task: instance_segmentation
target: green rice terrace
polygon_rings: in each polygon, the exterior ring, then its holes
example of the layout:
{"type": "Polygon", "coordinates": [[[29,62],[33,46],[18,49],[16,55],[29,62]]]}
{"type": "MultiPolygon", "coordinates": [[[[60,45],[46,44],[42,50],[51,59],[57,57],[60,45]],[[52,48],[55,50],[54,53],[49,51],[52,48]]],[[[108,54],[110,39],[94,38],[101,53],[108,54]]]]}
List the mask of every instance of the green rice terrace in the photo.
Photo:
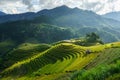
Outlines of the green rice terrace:
{"type": "Polygon", "coordinates": [[[8,58],[4,60],[9,60],[7,61],[3,61],[5,66],[1,69],[0,76],[1,80],[120,80],[120,75],[119,77],[120,71],[120,42],[117,42],[105,44],[99,44],[88,46],[82,46],[75,44],[72,42],[68,42],[63,41],[65,42],[60,42],[56,44],[52,45],[44,44],[38,44],[24,43],[18,46],[14,49],[9,52],[7,56],[8,58]]]}
{"type": "Polygon", "coordinates": [[[0,0],[0,80],[120,80],[120,14],[120,6],[117,5],[120,4],[120,0],[107,0],[103,1],[97,0],[0,0]]]}

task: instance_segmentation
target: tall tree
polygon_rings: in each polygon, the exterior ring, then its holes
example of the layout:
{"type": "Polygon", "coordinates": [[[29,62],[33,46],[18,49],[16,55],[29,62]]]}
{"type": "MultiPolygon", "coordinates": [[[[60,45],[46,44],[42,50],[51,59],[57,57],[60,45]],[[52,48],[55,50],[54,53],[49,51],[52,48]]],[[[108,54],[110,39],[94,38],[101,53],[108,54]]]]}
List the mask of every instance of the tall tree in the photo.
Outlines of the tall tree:
{"type": "Polygon", "coordinates": [[[100,37],[95,33],[93,32],[89,34],[86,34],[86,41],[89,42],[99,42],[100,41],[100,37]]]}

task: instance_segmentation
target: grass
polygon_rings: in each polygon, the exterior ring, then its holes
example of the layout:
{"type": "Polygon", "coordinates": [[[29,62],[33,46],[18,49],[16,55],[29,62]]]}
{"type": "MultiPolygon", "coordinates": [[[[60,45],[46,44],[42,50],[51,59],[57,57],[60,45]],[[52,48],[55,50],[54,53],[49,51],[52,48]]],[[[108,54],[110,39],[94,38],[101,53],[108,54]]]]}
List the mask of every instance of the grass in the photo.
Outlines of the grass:
{"type": "Polygon", "coordinates": [[[115,60],[120,58],[120,48],[109,48],[111,49],[107,49],[99,53],[99,55],[91,62],[85,67],[85,69],[89,69],[94,67],[98,65],[105,64],[109,64],[115,61],[115,60]]]}
{"type": "Polygon", "coordinates": [[[14,50],[12,49],[16,46],[16,42],[15,44],[13,41],[7,40],[6,41],[0,42],[0,71],[3,70],[4,62],[5,60],[3,59],[7,56],[5,55],[12,50],[14,50]]]}
{"type": "Polygon", "coordinates": [[[120,80],[120,73],[116,74],[115,74],[105,79],[108,80],[120,80]]]}
{"type": "Polygon", "coordinates": [[[118,80],[120,79],[118,75],[113,75],[117,73],[119,74],[120,72],[120,43],[118,42],[113,43],[105,44],[104,46],[105,50],[104,48],[103,51],[99,53],[98,54],[96,58],[88,64],[87,64],[82,71],[82,68],[79,72],[77,71],[74,73],[71,79],[74,80],[106,80],[104,79],[109,80],[118,80]],[[111,76],[112,75],[114,76],[111,76]]]}
{"type": "Polygon", "coordinates": [[[75,45],[69,44],[60,44],[58,45],[57,45],[53,47],[42,53],[40,53],[37,55],[36,55],[33,57],[29,59],[19,62],[15,64],[9,68],[6,69],[5,72],[15,72],[16,75],[17,73],[16,72],[16,68],[19,73],[22,72],[23,74],[25,68],[27,70],[25,71],[29,71],[24,73],[30,73],[28,72],[36,70],[46,65],[51,63],[51,64],[56,62],[58,60],[63,61],[63,58],[67,58],[70,54],[72,56],[76,55],[76,53],[74,54],[71,52],[77,52],[81,50],[81,47],[75,45]],[[36,65],[37,65],[37,69],[36,67],[31,67],[35,65],[36,65]],[[23,71],[22,69],[23,67],[23,71]]]}
{"type": "Polygon", "coordinates": [[[93,68],[89,70],[83,70],[82,72],[82,70],[76,73],[72,76],[71,80],[104,80],[113,74],[120,73],[120,61],[117,61],[116,63],[108,65],[101,65],[93,68]]]}
{"type": "Polygon", "coordinates": [[[9,56],[13,56],[12,57],[11,59],[16,60],[18,61],[19,59],[19,61],[25,59],[32,56],[37,54],[38,52],[42,52],[50,48],[50,45],[46,44],[36,44],[28,43],[24,43],[20,45],[15,49],[8,54],[9,56]]]}
{"type": "Polygon", "coordinates": [[[91,61],[93,60],[91,59],[93,59],[98,55],[96,54],[92,54],[85,56],[84,57],[85,52],[85,48],[75,45],[71,44],[66,43],[68,44],[63,44],[67,46],[66,48],[68,49],[66,51],[65,46],[61,48],[64,48],[64,50],[60,48],[59,49],[65,52],[63,53],[65,54],[69,54],[67,53],[71,54],[67,57],[63,57],[65,58],[61,61],[62,60],[58,60],[53,64],[49,64],[41,68],[36,72],[35,73],[36,75],[41,74],[50,74],[64,72],[70,72],[75,71],[82,68],[91,61]]]}
{"type": "MultiPolygon", "coordinates": [[[[105,74],[111,70],[111,67],[112,67],[115,69],[118,63],[114,63],[119,60],[120,50],[120,43],[118,42],[114,42],[116,43],[111,43],[103,45],[98,45],[86,47],[85,46],[81,46],[69,43],[64,43],[54,44],[53,46],[46,50],[42,52],[36,52],[36,55],[33,55],[31,58],[25,59],[22,61],[20,61],[11,66],[4,70],[1,74],[3,77],[4,75],[3,80],[10,79],[25,80],[31,79],[38,80],[52,80],[56,79],[56,80],[60,78],[62,80],[69,80],[72,74],[73,73],[83,69],[88,69],[84,71],[81,73],[85,76],[87,76],[91,73],[95,73],[97,72],[100,75],[102,75],[102,69],[105,69],[105,74]],[[89,50],[87,49],[91,50],[91,52],[90,54],[86,54],[86,50],[89,50]],[[111,66],[110,68],[108,65],[111,65],[111,66]],[[99,66],[99,65],[103,65],[104,66],[99,66]],[[112,66],[111,64],[113,64],[112,66]],[[95,70],[96,72],[94,72],[95,70]],[[100,67],[97,67],[98,66],[100,67]],[[93,68],[94,67],[96,68],[93,68]]],[[[29,51],[33,49],[34,50],[37,45],[29,44],[27,44],[29,46],[25,46],[26,44],[21,44],[17,49],[23,50],[27,50],[29,51]]],[[[95,74],[93,75],[97,76],[95,74]]],[[[94,74],[90,74],[92,75],[94,74]]],[[[77,76],[76,78],[78,78],[77,76]]]]}
{"type": "Polygon", "coordinates": [[[5,68],[10,66],[18,62],[19,61],[21,61],[28,58],[33,57],[31,56],[38,55],[36,54],[44,51],[50,48],[51,46],[47,44],[36,44],[28,43],[24,43],[20,45],[10,51],[11,52],[6,53],[5,58],[3,58],[3,64],[4,62],[3,69],[5,66],[5,68]]]}
{"type": "Polygon", "coordinates": [[[3,55],[10,50],[11,50],[11,47],[12,49],[15,45],[15,43],[11,41],[2,41],[4,42],[0,42],[0,55],[3,55]]]}

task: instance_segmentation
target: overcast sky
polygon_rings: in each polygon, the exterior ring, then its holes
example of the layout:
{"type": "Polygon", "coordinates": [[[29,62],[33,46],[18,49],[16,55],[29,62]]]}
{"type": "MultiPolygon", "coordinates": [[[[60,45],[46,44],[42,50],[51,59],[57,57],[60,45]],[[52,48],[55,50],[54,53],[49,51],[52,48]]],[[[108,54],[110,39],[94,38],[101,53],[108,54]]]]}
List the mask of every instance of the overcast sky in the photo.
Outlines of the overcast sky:
{"type": "Polygon", "coordinates": [[[98,14],[104,14],[109,12],[120,11],[120,0],[0,0],[0,11],[4,11],[3,12],[11,14],[15,14],[27,12],[36,12],[43,9],[50,9],[58,6],[65,5],[66,5],[73,8],[73,7],[77,7],[81,9],[91,10],[97,13],[98,14]]]}

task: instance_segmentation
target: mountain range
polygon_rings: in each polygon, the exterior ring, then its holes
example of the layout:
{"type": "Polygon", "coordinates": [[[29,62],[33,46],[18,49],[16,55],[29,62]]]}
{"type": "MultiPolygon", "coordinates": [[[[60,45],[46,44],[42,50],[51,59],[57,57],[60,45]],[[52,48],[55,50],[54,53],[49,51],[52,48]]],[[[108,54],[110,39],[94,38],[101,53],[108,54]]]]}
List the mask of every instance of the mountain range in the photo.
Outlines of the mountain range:
{"type": "Polygon", "coordinates": [[[7,15],[5,13],[0,11],[0,16],[7,15]]]}
{"type": "MultiPolygon", "coordinates": [[[[50,25],[53,26],[53,25],[57,26],[57,28],[53,28],[56,29],[58,28],[60,31],[63,27],[63,29],[68,29],[66,30],[70,31],[70,35],[67,37],[57,39],[60,40],[66,40],[66,39],[82,37],[86,34],[91,32],[95,32],[100,35],[100,36],[104,42],[112,42],[116,41],[120,39],[120,31],[119,33],[120,26],[120,22],[116,20],[105,18],[91,11],[83,10],[76,8],[70,8],[66,6],[61,6],[53,9],[47,10],[47,9],[40,11],[36,13],[31,12],[27,13],[11,15],[1,16],[0,19],[0,32],[1,40],[11,39],[20,42],[24,42],[29,39],[34,39],[40,42],[41,42],[45,41],[45,43],[50,42],[52,42],[52,40],[55,40],[55,37],[48,37],[54,35],[49,34],[51,31],[50,32],[47,28],[48,32],[46,32],[50,35],[46,35],[48,40],[46,41],[46,37],[39,39],[38,38],[42,37],[40,36],[45,36],[43,33],[45,33],[44,30],[42,34],[42,32],[40,28],[42,28],[40,24],[44,23],[45,24],[47,24],[48,28],[52,28],[54,27],[49,27],[50,25]],[[38,29],[37,25],[38,27],[39,25],[39,31],[37,31],[38,29]],[[13,35],[16,34],[18,35],[13,35]],[[30,35],[32,34],[33,36],[30,35]],[[6,32],[7,30],[7,34],[6,32]]],[[[62,34],[57,33],[60,35],[62,34]]],[[[45,28],[46,25],[44,25],[45,28]]]]}
{"type": "Polygon", "coordinates": [[[112,19],[120,21],[120,11],[116,12],[111,12],[104,15],[103,16],[103,17],[112,19]]]}
{"type": "Polygon", "coordinates": [[[61,6],[53,9],[47,9],[37,12],[38,13],[30,12],[21,14],[17,14],[0,16],[0,80],[120,80],[120,42],[116,42],[120,40],[120,22],[117,20],[106,18],[91,11],[78,9],[79,8],[70,8],[66,6],[61,6]]]}

